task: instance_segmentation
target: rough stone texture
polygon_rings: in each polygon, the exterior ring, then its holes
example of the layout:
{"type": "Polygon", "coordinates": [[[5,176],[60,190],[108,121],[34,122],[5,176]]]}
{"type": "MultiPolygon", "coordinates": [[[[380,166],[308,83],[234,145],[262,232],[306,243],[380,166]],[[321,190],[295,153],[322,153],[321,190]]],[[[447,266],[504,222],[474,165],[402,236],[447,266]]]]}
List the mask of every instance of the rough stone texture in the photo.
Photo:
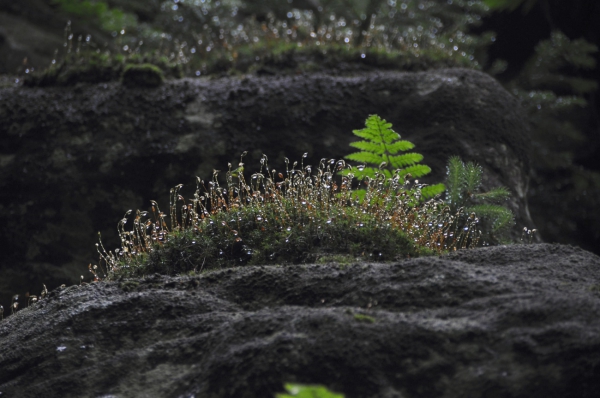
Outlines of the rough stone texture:
{"type": "Polygon", "coordinates": [[[283,382],[320,383],[349,397],[512,397],[575,398],[596,397],[600,388],[600,256],[569,246],[543,244],[493,247],[462,251],[445,256],[414,259],[391,264],[313,265],[246,267],[209,272],[200,276],[171,278],[159,276],[57,289],[48,298],[0,323],[0,391],[7,397],[244,397],[269,397],[282,390],[283,382]]]}
{"type": "Polygon", "coordinates": [[[42,282],[52,287],[87,274],[87,263],[98,261],[93,251],[99,230],[108,249],[117,247],[116,223],[127,209],[147,208],[151,199],[157,200],[165,211],[168,206],[168,190],[179,183],[186,184],[183,193],[187,198],[195,188],[195,176],[210,179],[213,168],[226,170],[227,161],[237,165],[240,153],[247,149],[246,170],[258,169],[261,153],[268,154],[271,168],[284,169],[284,156],[298,161],[304,152],[309,152],[309,163],[317,164],[321,158],[339,158],[354,150],[347,145],[354,137],[351,130],[362,128],[367,115],[376,113],[388,120],[403,137],[412,141],[434,171],[429,181],[443,180],[448,156],[454,154],[479,162],[485,168],[486,186],[506,185],[515,196],[509,205],[517,212],[519,225],[532,227],[527,208],[526,196],[529,172],[527,130],[516,100],[488,75],[465,69],[446,69],[416,73],[383,72],[357,73],[347,76],[321,74],[289,76],[254,76],[208,79],[187,79],[169,82],[157,89],[125,88],[120,83],[80,84],[74,87],[34,88],[14,87],[0,90],[0,222],[0,240],[6,248],[0,261],[0,301],[7,307],[11,294],[40,291],[42,282]]]}

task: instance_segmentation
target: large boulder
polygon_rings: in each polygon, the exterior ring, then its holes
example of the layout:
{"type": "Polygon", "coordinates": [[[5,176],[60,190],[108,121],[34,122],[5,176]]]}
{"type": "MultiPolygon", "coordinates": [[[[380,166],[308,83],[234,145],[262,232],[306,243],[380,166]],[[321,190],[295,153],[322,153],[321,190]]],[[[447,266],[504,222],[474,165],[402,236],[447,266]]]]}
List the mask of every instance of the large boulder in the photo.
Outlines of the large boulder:
{"type": "Polygon", "coordinates": [[[0,188],[0,240],[6,248],[0,260],[0,283],[1,301],[7,307],[12,294],[39,291],[43,282],[50,287],[77,281],[80,274],[86,274],[88,262],[98,262],[93,248],[100,230],[108,250],[117,247],[116,223],[127,209],[148,208],[150,199],[157,200],[166,211],[169,189],[179,183],[187,184],[182,192],[187,198],[195,188],[195,176],[210,179],[213,169],[226,170],[228,161],[236,165],[242,152],[247,151],[246,170],[258,169],[260,156],[267,153],[270,166],[280,170],[285,167],[284,157],[299,161],[304,151],[309,153],[308,163],[316,166],[321,158],[340,158],[354,150],[347,145],[356,138],[350,131],[363,127],[368,114],[377,114],[391,122],[399,133],[416,144],[416,151],[425,155],[424,163],[433,168],[429,182],[443,181],[447,157],[455,154],[480,163],[485,171],[485,188],[500,185],[508,187],[513,195],[509,205],[516,213],[518,227],[532,227],[526,200],[529,173],[527,127],[516,100],[493,79],[484,73],[463,69],[443,69],[424,72],[365,72],[342,76],[327,74],[283,76],[249,76],[169,81],[157,88],[127,87],[118,82],[42,88],[17,87],[0,89],[0,188]]]}
{"type": "Polygon", "coordinates": [[[460,251],[440,257],[426,257],[385,264],[372,263],[242,267],[177,278],[154,275],[141,279],[99,283],[56,289],[49,297],[0,323],[0,392],[9,397],[236,397],[269,397],[283,389],[283,382],[317,383],[346,394],[346,398],[425,397],[521,397],[538,398],[595,397],[600,389],[600,257],[571,246],[541,244],[491,247],[460,251]]]}

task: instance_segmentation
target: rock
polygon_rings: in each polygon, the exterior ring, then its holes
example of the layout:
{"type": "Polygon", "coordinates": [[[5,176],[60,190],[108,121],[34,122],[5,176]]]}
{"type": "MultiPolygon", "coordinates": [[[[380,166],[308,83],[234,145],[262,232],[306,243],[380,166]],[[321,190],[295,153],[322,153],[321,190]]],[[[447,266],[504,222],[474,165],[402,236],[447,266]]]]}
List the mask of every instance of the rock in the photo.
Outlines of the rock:
{"type": "Polygon", "coordinates": [[[528,397],[535,398],[594,397],[600,388],[600,256],[569,246],[542,244],[491,247],[460,251],[442,257],[427,257],[386,264],[310,265],[242,267],[177,278],[154,275],[143,279],[96,283],[51,291],[49,297],[0,323],[0,391],[8,397],[142,397],[270,397],[283,390],[283,382],[318,383],[351,397],[528,397]]]}
{"type": "Polygon", "coordinates": [[[285,156],[298,161],[304,152],[309,152],[308,164],[317,165],[321,158],[339,158],[354,151],[348,144],[355,138],[351,131],[362,128],[368,114],[377,114],[391,122],[403,138],[411,140],[433,170],[429,183],[444,180],[446,159],[454,153],[484,166],[485,186],[506,185],[514,195],[509,206],[516,212],[518,226],[532,227],[526,200],[529,173],[527,128],[516,100],[488,75],[466,69],[443,69],[417,73],[385,72],[356,73],[345,76],[322,74],[265,77],[253,76],[166,81],[159,88],[125,87],[119,83],[79,84],[73,87],[13,88],[0,89],[0,134],[4,137],[0,144],[0,239],[7,248],[0,262],[0,301],[8,309],[11,294],[38,293],[42,283],[51,288],[62,283],[77,283],[81,274],[88,276],[87,265],[98,261],[93,248],[100,230],[107,249],[117,248],[116,223],[128,209],[148,209],[150,200],[157,200],[164,212],[168,210],[168,193],[170,188],[180,183],[186,184],[181,193],[188,199],[195,189],[195,176],[210,180],[213,169],[226,170],[228,161],[236,165],[242,152],[247,150],[246,171],[257,170],[262,153],[269,155],[269,166],[283,171],[285,156]]]}

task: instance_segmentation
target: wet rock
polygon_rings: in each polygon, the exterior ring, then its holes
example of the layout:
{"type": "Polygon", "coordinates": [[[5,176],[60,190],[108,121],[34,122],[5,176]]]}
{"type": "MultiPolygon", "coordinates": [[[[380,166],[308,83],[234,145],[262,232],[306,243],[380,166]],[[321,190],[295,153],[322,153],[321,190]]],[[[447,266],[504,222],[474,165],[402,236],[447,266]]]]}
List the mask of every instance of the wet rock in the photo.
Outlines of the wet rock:
{"type": "Polygon", "coordinates": [[[414,259],[390,264],[312,265],[245,267],[211,272],[200,276],[171,278],[156,275],[141,279],[97,283],[52,291],[48,298],[0,323],[0,391],[7,396],[36,397],[158,396],[163,397],[270,397],[281,391],[284,382],[317,383],[346,394],[346,398],[391,397],[595,397],[600,386],[600,257],[571,246],[541,244],[492,247],[461,251],[445,256],[414,259]]]}

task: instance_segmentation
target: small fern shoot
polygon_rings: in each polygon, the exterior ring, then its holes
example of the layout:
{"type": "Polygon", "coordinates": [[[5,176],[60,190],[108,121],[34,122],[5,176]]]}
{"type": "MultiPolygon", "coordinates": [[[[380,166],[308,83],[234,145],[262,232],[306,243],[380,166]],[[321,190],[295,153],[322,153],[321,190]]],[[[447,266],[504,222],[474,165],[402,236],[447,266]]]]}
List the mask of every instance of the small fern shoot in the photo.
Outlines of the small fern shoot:
{"type": "Polygon", "coordinates": [[[474,162],[464,163],[458,156],[454,156],[449,159],[447,168],[448,172],[446,183],[447,191],[446,200],[452,212],[457,212],[462,208],[466,217],[472,213],[481,218],[483,226],[483,232],[491,241],[495,241],[510,227],[514,224],[514,216],[510,209],[500,205],[510,197],[510,192],[504,187],[497,187],[487,192],[477,192],[481,189],[483,168],[474,162]]]}
{"type": "MultiPolygon", "coordinates": [[[[383,173],[387,179],[392,178],[392,173],[397,173],[402,180],[406,177],[418,178],[429,174],[432,169],[428,166],[420,163],[423,159],[423,155],[415,152],[403,153],[414,148],[414,144],[405,140],[401,140],[401,136],[392,129],[392,124],[376,115],[370,115],[366,120],[364,129],[352,131],[354,134],[364,140],[351,143],[350,146],[361,150],[348,155],[344,158],[364,164],[351,171],[357,179],[375,178],[378,173],[383,173]]],[[[429,186],[422,186],[421,191],[421,198],[426,199],[431,198],[444,192],[445,188],[444,184],[436,184],[429,186]]]]}

